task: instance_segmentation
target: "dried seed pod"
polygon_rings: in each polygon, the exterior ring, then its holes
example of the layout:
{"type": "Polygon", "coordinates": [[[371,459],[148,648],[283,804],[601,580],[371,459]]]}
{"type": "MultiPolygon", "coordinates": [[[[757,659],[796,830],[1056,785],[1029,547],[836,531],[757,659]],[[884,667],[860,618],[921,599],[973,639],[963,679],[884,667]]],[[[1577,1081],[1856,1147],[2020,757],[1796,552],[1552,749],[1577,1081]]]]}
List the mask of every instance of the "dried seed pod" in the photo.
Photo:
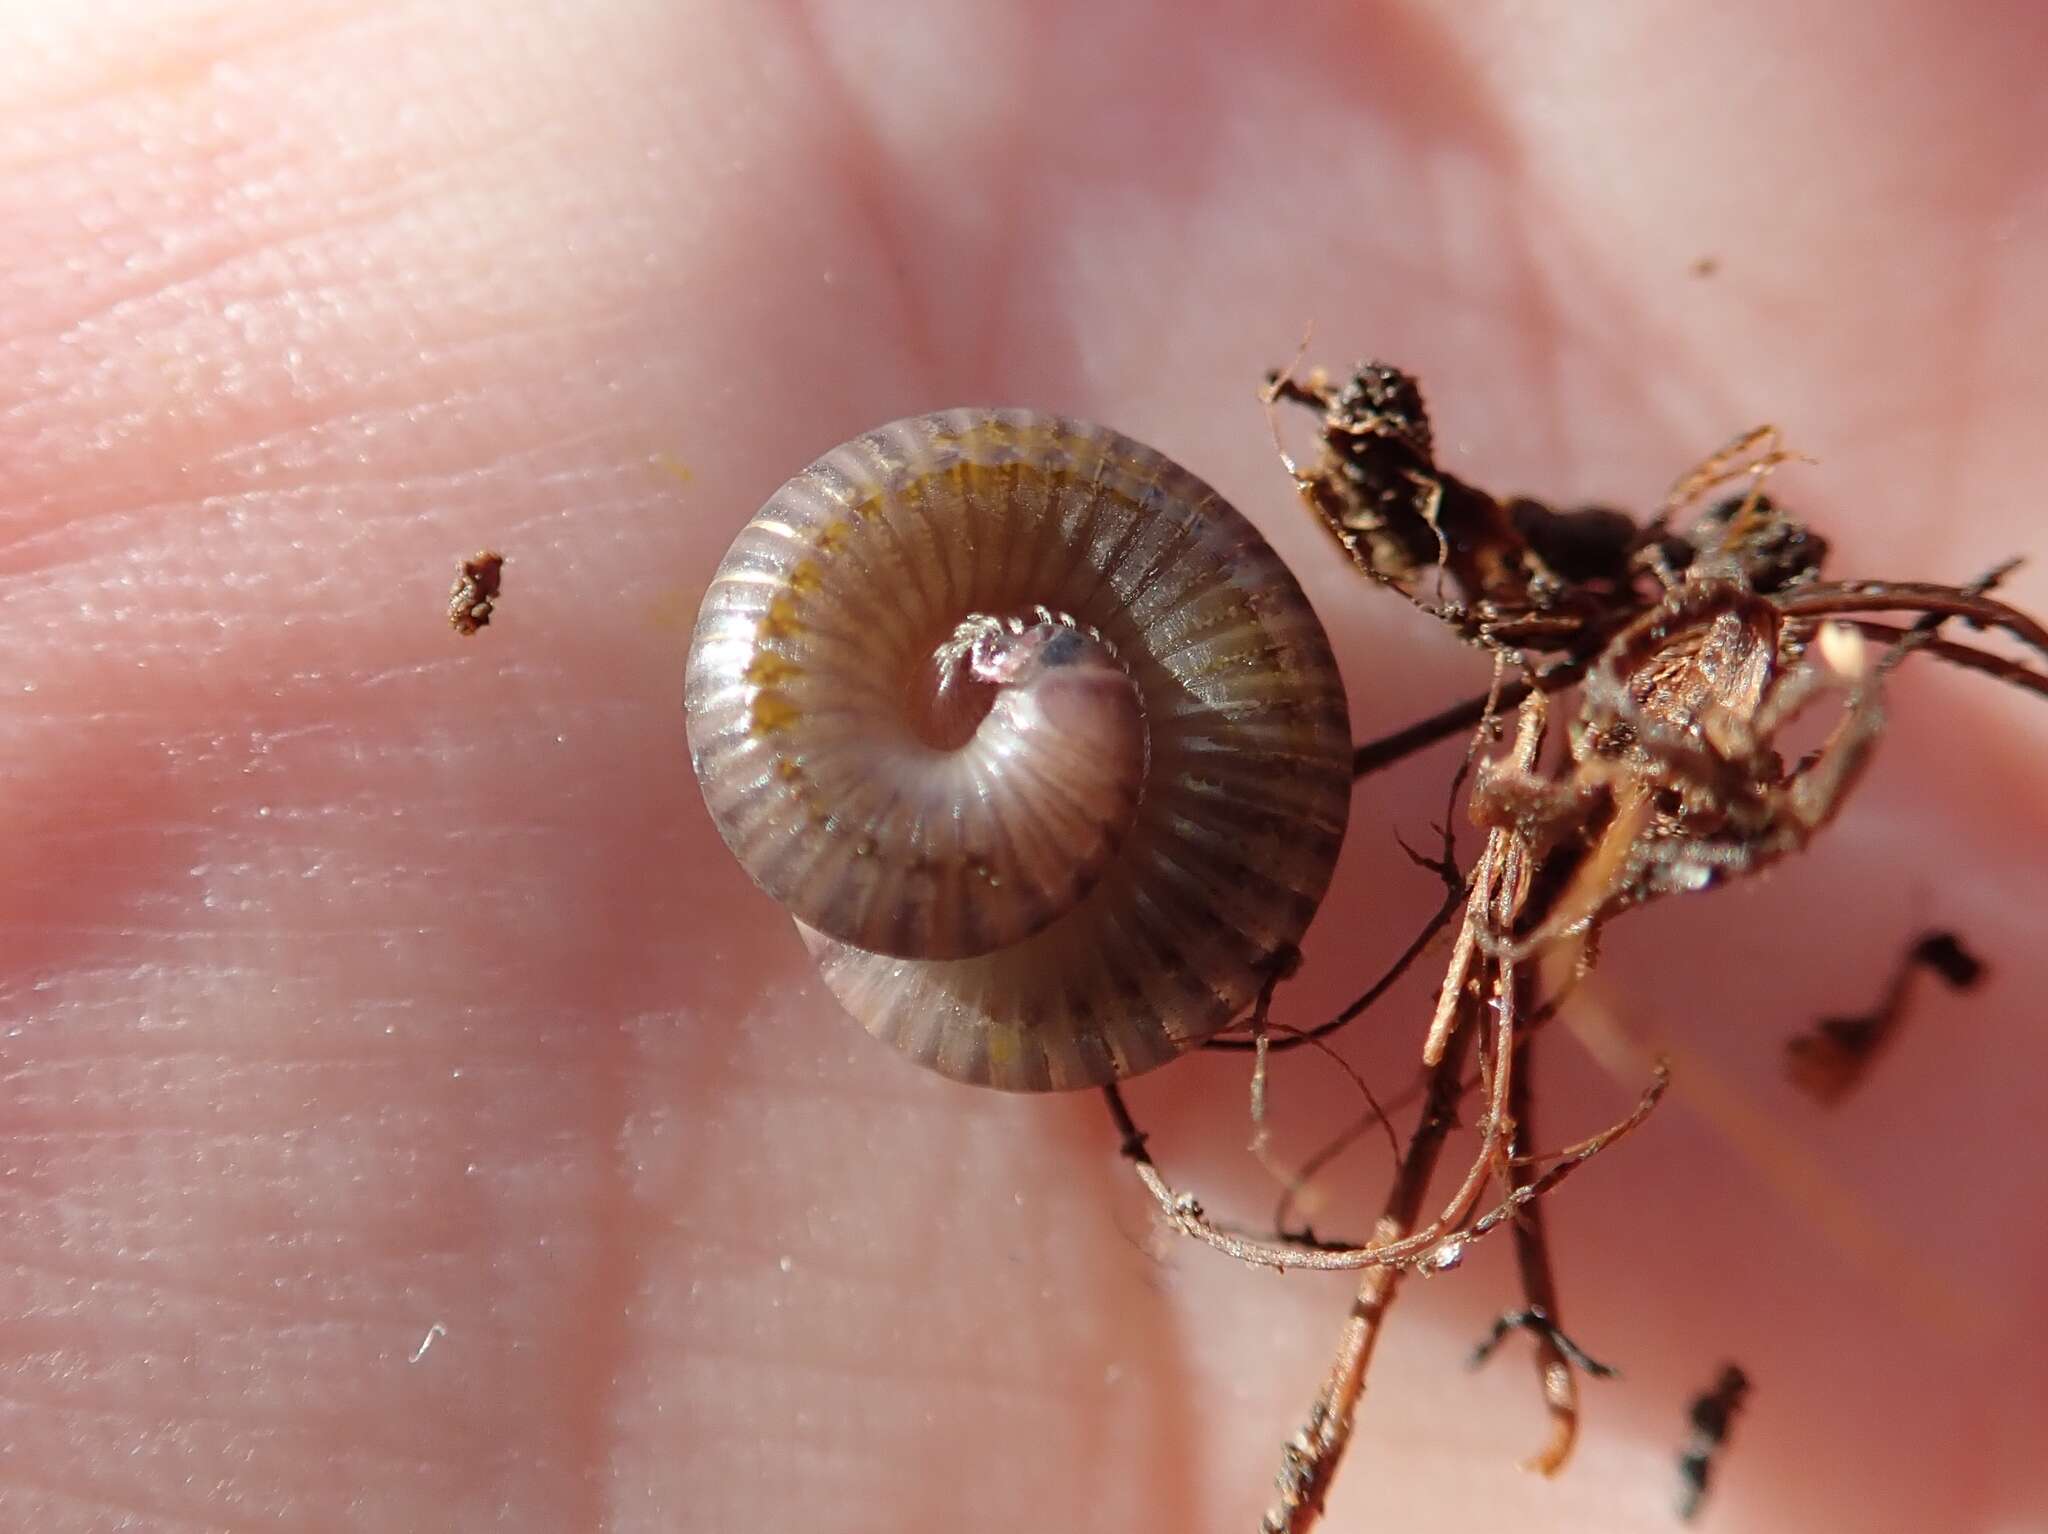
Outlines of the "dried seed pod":
{"type": "Polygon", "coordinates": [[[1303,934],[1327,886],[1347,819],[1351,779],[1346,702],[1327,638],[1299,586],[1254,528],[1205,484],[1155,451],[1098,426],[1018,410],[962,409],[895,422],[836,448],[779,490],[740,534],[708,589],[691,648],[685,698],[692,759],[715,823],[747,871],[794,916],[833,993],[870,1032],[957,1080],[1019,1091],[1078,1088],[1152,1069],[1227,1024],[1253,1000],[1268,967],[1303,934]]]}

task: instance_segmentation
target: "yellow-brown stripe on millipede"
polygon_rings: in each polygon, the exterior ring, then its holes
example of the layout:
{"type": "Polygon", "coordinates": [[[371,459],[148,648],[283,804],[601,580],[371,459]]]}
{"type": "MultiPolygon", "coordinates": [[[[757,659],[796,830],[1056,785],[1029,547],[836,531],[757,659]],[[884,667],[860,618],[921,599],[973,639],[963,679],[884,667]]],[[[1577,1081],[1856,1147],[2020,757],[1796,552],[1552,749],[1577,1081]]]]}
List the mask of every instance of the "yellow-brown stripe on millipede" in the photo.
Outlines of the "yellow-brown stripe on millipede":
{"type": "Polygon", "coordinates": [[[1300,938],[1325,892],[1345,829],[1351,787],[1347,706],[1326,635],[1298,584],[1250,523],[1198,478],[1149,448],[1097,425],[1017,409],[960,409],[897,421],[837,447],[778,490],[738,536],[706,594],[691,647],[684,698],[692,759],[715,824],[748,873],[793,915],[832,992],[870,1032],[953,1079],[1019,1091],[1093,1086],[1159,1066],[1244,1012],[1275,959],[1300,938]]]}

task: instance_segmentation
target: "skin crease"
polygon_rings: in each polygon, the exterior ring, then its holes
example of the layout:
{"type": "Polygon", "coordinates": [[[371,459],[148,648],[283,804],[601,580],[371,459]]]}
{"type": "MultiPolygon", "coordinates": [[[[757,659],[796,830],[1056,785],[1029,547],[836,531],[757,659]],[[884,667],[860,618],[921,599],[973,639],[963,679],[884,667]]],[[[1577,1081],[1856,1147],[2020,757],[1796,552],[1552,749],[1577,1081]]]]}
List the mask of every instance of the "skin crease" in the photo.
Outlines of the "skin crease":
{"type": "MultiPolygon", "coordinates": [[[[1345,570],[1292,502],[1252,391],[1314,321],[1313,360],[1394,359],[1423,377],[1448,466],[1491,487],[1639,506],[1736,430],[1772,418],[1813,458],[1778,488],[1836,541],[1836,571],[1963,580],[2009,552],[2047,553],[2043,19],[2019,3],[1956,20],[1934,6],[1163,6],[864,4],[134,4],[6,7],[0,22],[0,654],[5,951],[0,966],[0,1526],[9,1529],[1247,1529],[1333,1344],[1349,1286],[1160,1243],[1093,1098],[1003,1099],[917,1072],[833,1013],[791,928],[724,855],[688,773],[677,706],[688,626],[716,556],[773,486],[837,440],[908,411],[997,400],[1100,417],[1188,463],[1271,532],[1332,627],[1365,736],[1483,683],[1484,665],[1345,570]],[[465,642],[440,615],[457,560],[483,545],[509,555],[498,620],[465,642]]],[[[1329,1526],[1666,1530],[1686,1399],[1736,1358],[1757,1384],[1703,1528],[2009,1531],[2048,1526],[2048,1361],[2031,1308],[2048,1283],[2039,891],[2048,710],[1920,660],[1900,673],[1881,757],[1840,825],[1765,882],[1630,917],[1609,938],[1605,1001],[1692,1066],[1659,1118],[1550,1206],[1567,1322],[1626,1378],[1588,1386],[1579,1459],[1550,1484],[1516,1470],[1543,1430],[1525,1347],[1470,1375],[1462,1355],[1514,1288],[1504,1243],[1401,1299],[1329,1526]],[[1782,1083],[1784,1037],[1875,998],[1893,956],[1924,923],[1956,926],[1992,969],[1967,1001],[1929,989],[1866,1089],[1824,1114],[1782,1083]],[[1731,1147],[1715,1081],[1777,1138],[1773,1157],[1731,1147]]],[[[1427,844],[1453,749],[1362,788],[1344,864],[1281,1017],[1309,1023],[1376,975],[1434,899],[1393,841],[1427,844]]],[[[1222,1212],[1262,1219],[1272,1184],[1244,1155],[1244,1059],[1208,1057],[1142,1080],[1130,1096],[1169,1172],[1222,1212]]],[[[1590,1133],[1634,1096],[1561,1034],[1541,1054],[1548,1144],[1590,1133]]],[[[1345,1037],[1347,1055],[1384,1096],[1410,1083],[1428,997],[1418,983],[1345,1037]]],[[[1357,1101],[1328,1067],[1299,1056],[1275,1076],[1278,1148],[1304,1155],[1357,1101]]],[[[1320,1225],[1362,1233],[1386,1179],[1385,1145],[1369,1138],[1323,1187],[1320,1225]]],[[[2048,608],[2038,565],[2008,591],[2048,608]]]]}

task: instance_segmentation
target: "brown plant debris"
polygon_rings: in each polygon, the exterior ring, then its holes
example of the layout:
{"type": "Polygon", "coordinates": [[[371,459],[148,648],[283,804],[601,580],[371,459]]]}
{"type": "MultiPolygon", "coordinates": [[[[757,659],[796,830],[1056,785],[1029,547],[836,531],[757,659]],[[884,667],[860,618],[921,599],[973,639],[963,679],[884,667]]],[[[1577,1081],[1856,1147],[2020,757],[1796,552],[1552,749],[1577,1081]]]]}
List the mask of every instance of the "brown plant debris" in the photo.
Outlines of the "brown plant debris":
{"type": "Polygon", "coordinates": [[[500,590],[504,557],[495,551],[485,550],[462,562],[451,590],[448,611],[450,626],[457,635],[469,636],[488,626],[494,614],[500,590]]]}
{"type": "Polygon", "coordinates": [[[1732,1363],[1725,1366],[1713,1386],[1693,1400],[1688,1407],[1689,1436],[1677,1459],[1681,1487],[1676,1510],[1681,1521],[1691,1521],[1702,1507],[1718,1462],[1727,1445],[1734,1420],[1746,1403],[1752,1387],[1746,1372],[1732,1363]]]}
{"type": "Polygon", "coordinates": [[[1875,1008],[1862,1015],[1825,1018],[1787,1042],[1786,1067],[1792,1082],[1814,1100],[1832,1107],[1861,1084],[1905,1020],[1918,977],[1929,973],[1953,990],[1968,991],[1981,981],[1985,965],[1952,932],[1938,931],[1924,934],[1905,951],[1875,1008]]]}
{"type": "MultiPolygon", "coordinates": [[[[2010,563],[1966,584],[1826,578],[1827,542],[1764,492],[1767,479],[1793,458],[1772,426],[1749,432],[1683,475],[1645,520],[1600,506],[1559,510],[1526,498],[1496,499],[1436,463],[1432,425],[1416,380],[1395,367],[1368,362],[1339,384],[1320,374],[1269,376],[1265,399],[1314,413],[1320,454],[1307,468],[1281,454],[1306,506],[1358,569],[1494,657],[1489,691],[1356,751],[1355,773],[1376,772],[1435,742],[1470,732],[1450,793],[1487,837],[1469,871],[1459,874],[1448,819],[1438,869],[1448,885],[1445,905],[1384,978],[1336,1017],[1301,1029],[1274,1020],[1270,985],[1238,1038],[1212,1046],[1255,1049],[1254,1141],[1268,1163],[1266,1057],[1293,1043],[1317,1044],[1366,1011],[1449,925],[1449,957],[1420,1045],[1424,1099],[1377,1223],[1362,1244],[1244,1230],[1212,1218],[1199,1198],[1166,1180],[1117,1092],[1106,1092],[1124,1148],[1166,1226],[1253,1266],[1359,1271],[1360,1279],[1331,1367],[1300,1429],[1288,1442],[1263,1534],[1301,1534],[1315,1523],[1348,1442],[1374,1345],[1406,1272],[1444,1273],[1490,1232],[1511,1224],[1524,1302],[1480,1349],[1482,1359],[1512,1329],[1531,1335],[1551,1436],[1529,1466],[1550,1475],[1568,1459],[1579,1427],[1576,1373],[1605,1374],[1564,1335],[1540,1200],[1587,1161],[1642,1124],[1668,1083],[1661,1063],[1633,1111],[1606,1130],[1549,1157],[1530,1152],[1537,1106],[1526,1045],[1595,963],[1605,925],[1641,904],[1712,889],[1802,852],[1847,804],[1885,729],[1884,679],[1914,651],[2048,697],[2048,628],[1990,595],[2010,563]],[[1472,1091],[1479,1095],[1467,1168],[1437,1214],[1423,1216],[1432,1176],[1472,1091]],[[1818,746],[1791,757],[1780,743],[1792,722],[1825,703],[1834,711],[1818,746]],[[1943,636],[1951,621],[2018,641],[2018,657],[1943,636]],[[1493,755],[1512,711],[1513,740],[1493,755]]],[[[1685,1464],[1695,1506],[1748,1381],[1734,1368],[1697,1404],[1685,1464]]],[[[1873,1054],[1892,1024],[1824,1023],[1795,1053],[1873,1054]]],[[[1961,985],[1962,960],[1924,943],[1903,975],[1925,967],[1961,985]]],[[[1379,1103],[1310,1163],[1315,1168],[1385,1114],[1379,1103]]],[[[1291,1198],[1307,1174],[1276,1168],[1291,1198]]]]}

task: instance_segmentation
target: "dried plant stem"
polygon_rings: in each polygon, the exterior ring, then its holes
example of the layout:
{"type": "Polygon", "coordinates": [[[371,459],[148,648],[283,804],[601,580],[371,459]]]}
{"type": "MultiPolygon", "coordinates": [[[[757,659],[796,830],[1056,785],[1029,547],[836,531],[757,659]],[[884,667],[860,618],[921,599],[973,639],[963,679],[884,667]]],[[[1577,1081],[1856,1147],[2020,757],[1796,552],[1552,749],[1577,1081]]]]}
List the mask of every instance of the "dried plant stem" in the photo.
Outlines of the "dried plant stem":
{"type": "MultiPolygon", "coordinates": [[[[1403,1275],[1399,1267],[1383,1266],[1368,1269],[1352,1302],[1329,1373],[1303,1425],[1283,1449],[1283,1464],[1277,1480],[1280,1495],[1261,1520],[1261,1534],[1304,1534],[1321,1514],[1326,1493],[1349,1441],[1372,1352],[1403,1275]]],[[[1477,1027],[1464,1029],[1430,1075],[1422,1118],[1411,1136],[1399,1170],[1371,1237],[1374,1248],[1396,1245],[1413,1230],[1448,1135],[1456,1123],[1464,1061],[1477,1027]]]]}
{"type": "MultiPolygon", "coordinates": [[[[1977,671],[2025,690],[2048,697],[2048,677],[2010,659],[1959,642],[1936,638],[1919,640],[1919,646],[1934,656],[1960,668],[1977,671]]],[[[1923,631],[1865,619],[1843,620],[1868,638],[1901,647],[1910,640],[1915,640],[1923,631]]]]}
{"type": "Polygon", "coordinates": [[[1540,1200],[1584,1164],[1638,1128],[1661,1101],[1671,1082],[1671,1066],[1661,1056],[1652,1064],[1649,1082],[1628,1115],[1595,1135],[1557,1152],[1552,1166],[1532,1182],[1517,1187],[1494,1208],[1474,1222],[1460,1237],[1468,1244],[1487,1235],[1540,1200]]]}
{"type": "Polygon", "coordinates": [[[1905,612],[1959,619],[1979,627],[2002,629],[2035,651],[2048,655],[2048,630],[2026,613],[1969,588],[1958,588],[1931,583],[1886,581],[1815,584],[1777,597],[1777,606],[1788,616],[1807,618],[1835,615],[1849,617],[1878,612],[1905,612]]]}
{"type": "MultiPolygon", "coordinates": [[[[1527,897],[1530,874],[1527,841],[1513,827],[1497,826],[1489,832],[1486,847],[1470,882],[1466,911],[1422,1050],[1423,1064],[1433,1066],[1441,1057],[1473,975],[1483,933],[1511,931],[1527,897]]],[[[1540,754],[1547,723],[1547,704],[1541,693],[1531,693],[1521,704],[1509,768],[1525,775],[1533,772],[1540,754]]],[[[1496,1056],[1503,1072],[1512,1075],[1512,1046],[1496,1056]]],[[[1504,993],[1502,1003],[1510,1008],[1516,998],[1504,993]]]]}
{"type": "Polygon", "coordinates": [[[1295,1030],[1261,1044],[1254,1038],[1214,1037],[1204,1042],[1204,1049],[1221,1052],[1279,1053],[1295,1048],[1312,1046],[1357,1018],[1378,1002],[1402,977],[1453,918],[1464,898],[1462,883],[1454,882],[1439,908],[1378,980],[1338,1014],[1308,1029],[1295,1030]]]}
{"type": "MultiPolygon", "coordinates": [[[[1629,1117],[1561,1153],[1561,1159],[1530,1184],[1516,1188],[1468,1225],[1462,1225],[1486,1180],[1504,1158],[1482,1150],[1441,1216],[1421,1228],[1393,1239],[1375,1237],[1360,1247],[1332,1248],[1253,1235],[1212,1222],[1193,1193],[1176,1192],[1163,1178],[1117,1093],[1104,1089],[1122,1136],[1122,1148],[1165,1221],[1175,1230],[1250,1266],[1281,1270],[1352,1271],[1382,1267],[1418,1266],[1435,1273],[1455,1266],[1474,1242],[1494,1232],[1534,1200],[1547,1194],[1582,1164],[1637,1127],[1660,1098],[1669,1080],[1661,1067],[1629,1117]]],[[[1446,1058],[1463,1051],[1454,1043],[1446,1058]]]]}
{"type": "MultiPolygon", "coordinates": [[[[1527,1310],[1541,1313],[1545,1324],[1533,1329],[1537,1374],[1551,1425],[1549,1441],[1524,1466],[1547,1477],[1555,1475],[1568,1461],[1575,1445],[1579,1424],[1577,1374],[1559,1342],[1560,1317],[1541,1201],[1531,1203],[1514,1223],[1513,1240],[1520,1283],[1527,1310]]],[[[1516,1125],[1510,1175],[1513,1186],[1519,1189],[1536,1181],[1540,1173],[1520,1157],[1534,1141],[1534,1051],[1525,1051],[1513,1079],[1509,1108],[1516,1125]]],[[[1517,982],[1526,993],[1534,988],[1526,971],[1517,982]]],[[[1527,1011],[1532,995],[1518,997],[1520,1011],[1527,1011]]]]}
{"type": "MultiPolygon", "coordinates": [[[[1392,1167],[1399,1168],[1402,1150],[1392,1121],[1361,1074],[1329,1044],[1305,1037],[1301,1040],[1322,1053],[1333,1067],[1348,1078],[1360,1094],[1366,1106],[1360,1116],[1298,1166],[1289,1169],[1261,1154],[1282,1185],[1272,1226],[1281,1239],[1298,1240],[1310,1245],[1323,1245],[1304,1221],[1300,1229],[1293,1229],[1295,1202],[1328,1163],[1364,1136],[1376,1124],[1385,1135],[1392,1167]]],[[[1255,1111],[1264,1111],[1264,1098],[1254,1098],[1255,1111]]],[[[1286,1025],[1267,1025],[1287,1037],[1286,1025]]]]}
{"type": "Polygon", "coordinates": [[[1517,680],[1500,688],[1497,698],[1490,694],[1478,694],[1392,733],[1354,748],[1352,767],[1354,778],[1367,776],[1438,743],[1474,729],[1492,712],[1514,707],[1533,690],[1532,683],[1517,680]]]}
{"type": "MultiPolygon", "coordinates": [[[[1259,1534],[1307,1534],[1322,1513],[1324,1500],[1350,1438],[1372,1353],[1404,1273],[1398,1266],[1369,1268],[1355,1295],[1330,1370],[1301,1428],[1283,1448],[1283,1465],[1276,1479],[1279,1494],[1262,1519],[1259,1534]]],[[[1459,1077],[1478,1027],[1458,1029],[1446,1054],[1430,1074],[1423,1115],[1409,1142],[1399,1172],[1374,1229],[1371,1246],[1383,1251],[1399,1247],[1413,1230],[1464,1089],[1459,1077]]],[[[1560,1161],[1540,1176],[1518,1184],[1509,1200],[1475,1223],[1464,1239],[1473,1239],[1519,1214],[1526,1217],[1537,1201],[1580,1165],[1637,1127],[1658,1102],[1669,1080],[1661,1063],[1633,1113],[1607,1130],[1562,1152],[1560,1161]]],[[[1555,1348],[1557,1336],[1544,1337],[1555,1348]]]]}
{"type": "MultiPolygon", "coordinates": [[[[1442,990],[1428,1064],[1440,1066],[1455,1035],[1478,1028],[1476,1020],[1461,1030],[1454,1025],[1480,1009],[1491,1014],[1492,1028],[1481,1074],[1488,1090],[1479,1146],[1459,1186],[1435,1220],[1417,1230],[1411,1215],[1391,1237],[1374,1236],[1362,1247],[1336,1248],[1251,1235],[1213,1223],[1194,1194],[1172,1190],[1149,1157],[1118,1096],[1107,1094],[1138,1176],[1172,1227],[1249,1265],[1334,1271],[1417,1263],[1434,1272],[1456,1265],[1470,1242],[1484,1235],[1570,1172],[1585,1157],[1573,1156],[1523,1186],[1514,1185],[1501,1203],[1467,1227],[1467,1221],[1490,1180],[1509,1181],[1507,1147],[1515,1131],[1509,1100],[1514,1075],[1515,1029],[1526,989],[1511,958],[1483,955],[1475,939],[1481,931],[1511,931],[1530,894],[1532,871],[1527,839],[1513,827],[1495,827],[1473,875],[1464,926],[1442,990]]],[[[1540,694],[1533,694],[1523,703],[1513,753],[1514,768],[1528,772],[1540,751],[1547,706],[1540,694]]],[[[1589,1145],[1588,1155],[1634,1126],[1662,1088],[1660,1080],[1635,1116],[1589,1145]]],[[[1261,1100],[1255,1083],[1254,1116],[1258,1117],[1261,1100]]],[[[1410,1175],[1404,1160],[1400,1178],[1410,1175]]]]}
{"type": "Polygon", "coordinates": [[[1629,1115],[1605,1130],[1558,1153],[1558,1158],[1536,1181],[1515,1188],[1471,1224],[1453,1232],[1440,1219],[1413,1233],[1390,1241],[1371,1240],[1365,1246],[1340,1248],[1253,1236],[1210,1222],[1195,1195],[1175,1192],[1162,1177],[1146,1149],[1146,1136],[1138,1130],[1113,1087],[1103,1089],[1121,1136],[1121,1154],[1134,1161],[1136,1173],[1171,1227],[1248,1265],[1283,1271],[1354,1271],[1384,1266],[1422,1266],[1426,1272],[1446,1271],[1458,1263],[1469,1248],[1555,1188],[1582,1165],[1641,1126],[1669,1086],[1669,1070],[1661,1059],[1653,1069],[1651,1080],[1629,1115]]]}
{"type": "Polygon", "coordinates": [[[1442,903],[1403,952],[1370,988],[1330,1019],[1305,1030],[1289,1030],[1285,1036],[1269,1040],[1257,1029],[1258,1037],[1244,1039],[1217,1037],[1205,1041],[1205,1048],[1218,1051],[1249,1050],[1258,1053],[1262,1062],[1268,1053],[1316,1044],[1367,1011],[1406,974],[1466,901],[1466,885],[1457,868],[1453,813],[1456,797],[1463,784],[1472,759],[1470,754],[1454,775],[1448,793],[1439,854],[1431,858],[1400,845],[1412,861],[1440,877],[1446,890],[1442,903]]]}
{"type": "MultiPolygon", "coordinates": [[[[1493,689],[1352,750],[1354,779],[1473,728],[1453,799],[1505,706],[1520,710],[1512,749],[1481,767],[1469,809],[1488,841],[1460,889],[1448,850],[1446,905],[1395,967],[1396,976],[1453,920],[1459,925],[1421,1051],[1422,1116],[1378,1222],[1363,1247],[1263,1242],[1211,1223],[1192,1194],[1175,1194],[1146,1159],[1137,1171],[1174,1227],[1249,1264],[1363,1271],[1335,1361],[1303,1429],[1290,1441],[1264,1534],[1302,1534],[1315,1523],[1347,1442],[1378,1331],[1407,1265],[1440,1273],[1500,1224],[1512,1223],[1525,1307],[1502,1318],[1479,1358],[1515,1328],[1531,1331],[1551,1432],[1529,1467],[1553,1475],[1571,1455],[1579,1426],[1577,1373],[1606,1374],[1560,1331],[1549,1245],[1538,1201],[1574,1170],[1643,1122],[1669,1084],[1664,1060],[1629,1117],[1554,1159],[1531,1153],[1534,1085],[1516,1050],[1575,991],[1570,1024],[1607,1067],[1633,1075],[1649,1062],[1583,983],[1608,920],[1641,904],[1750,875],[1803,850],[1848,799],[1884,727],[1883,682],[1914,650],[2047,696],[2048,674],[2034,664],[1939,636],[1944,622],[1994,630],[2048,656],[2048,627],[1989,595],[2012,561],[1967,584],[1820,580],[1827,543],[1763,494],[1767,477],[1795,455],[1771,425],[1747,433],[1683,476],[1647,523],[1598,506],[1563,510],[1495,499],[1439,470],[1420,387],[1398,368],[1367,361],[1346,380],[1269,374],[1265,403],[1303,405],[1319,416],[1320,460],[1307,469],[1280,455],[1306,505],[1362,572],[1496,656],[1493,689]],[[1460,1185],[1435,1220],[1419,1225],[1456,1104],[1476,1084],[1483,1096],[1476,1151],[1460,1185]],[[1842,694],[1841,713],[1818,747],[1788,766],[1775,738],[1823,692],[1842,694]],[[1562,761],[1542,769],[1548,698],[1576,685],[1562,761]],[[1730,485],[1736,492],[1703,509],[1694,504],[1730,485]],[[1493,1185],[1501,1201],[1473,1218],[1493,1185]],[[1888,647],[1868,664],[1865,639],[1888,647]]],[[[1797,1192],[1807,1170],[1711,1078],[1687,1069],[1717,1122],[1738,1124],[1797,1192]]],[[[1263,1124],[1267,1031],[1261,1015],[1241,1048],[1256,1048],[1254,1124],[1263,1124]]],[[[1833,1021],[1823,1042],[1841,1052],[1882,1027],[1857,1019],[1833,1021]]],[[[1392,976],[1306,1038],[1319,1038],[1376,1002],[1392,976]]]]}

